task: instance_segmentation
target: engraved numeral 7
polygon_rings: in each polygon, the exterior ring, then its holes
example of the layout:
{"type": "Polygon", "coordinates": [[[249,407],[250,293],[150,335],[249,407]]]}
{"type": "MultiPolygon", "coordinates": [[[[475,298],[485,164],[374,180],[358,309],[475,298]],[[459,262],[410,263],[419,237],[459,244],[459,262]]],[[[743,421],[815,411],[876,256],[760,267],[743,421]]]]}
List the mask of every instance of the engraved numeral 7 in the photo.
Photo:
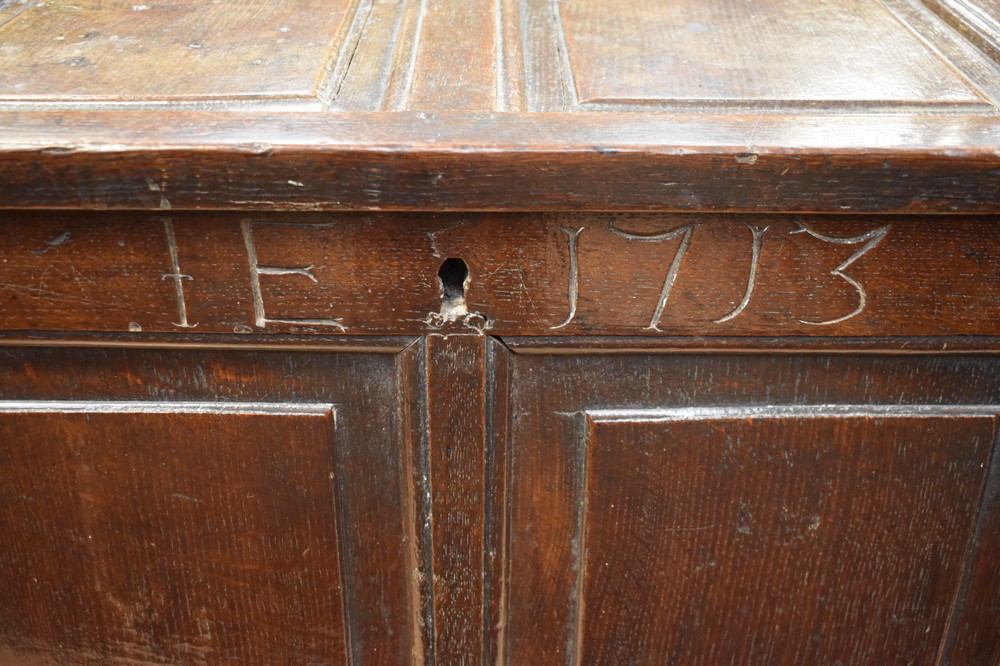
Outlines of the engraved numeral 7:
{"type": "Polygon", "coordinates": [[[649,325],[643,329],[663,332],[659,327],[660,320],[683,262],[684,257],[690,245],[695,224],[689,224],[667,232],[658,234],[638,234],[621,230],[615,227],[613,222],[609,222],[607,229],[611,232],[626,239],[647,242],[657,242],[670,240],[682,235],[681,242],[668,269],[658,301],[649,325]]]}

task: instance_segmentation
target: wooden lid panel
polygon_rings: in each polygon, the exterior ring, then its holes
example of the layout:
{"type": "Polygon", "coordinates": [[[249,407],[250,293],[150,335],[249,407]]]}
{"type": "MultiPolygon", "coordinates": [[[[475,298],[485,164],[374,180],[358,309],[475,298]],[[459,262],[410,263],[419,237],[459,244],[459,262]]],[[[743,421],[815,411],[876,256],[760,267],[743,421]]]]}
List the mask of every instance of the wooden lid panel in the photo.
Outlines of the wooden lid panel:
{"type": "Polygon", "coordinates": [[[106,102],[208,100],[299,101],[320,107],[317,97],[329,61],[337,55],[341,32],[353,14],[352,0],[217,0],[213,2],[137,0],[87,0],[83,2],[39,2],[15,15],[12,11],[0,29],[0,102],[102,101],[106,102]]]}
{"type": "Polygon", "coordinates": [[[983,103],[982,99],[955,69],[949,66],[881,3],[850,0],[751,3],[744,0],[712,0],[700,2],[650,2],[624,3],[617,0],[563,0],[555,5],[556,20],[560,20],[568,49],[568,65],[580,104],[625,102],[648,103],[679,101],[767,101],[793,104],[807,102],[847,102],[937,104],[983,103]]]}
{"type": "Polygon", "coordinates": [[[808,212],[995,212],[1000,210],[1000,14],[996,0],[662,0],[302,0],[170,0],[26,0],[0,5],[0,208],[49,208],[545,210],[575,209],[808,212]]]}

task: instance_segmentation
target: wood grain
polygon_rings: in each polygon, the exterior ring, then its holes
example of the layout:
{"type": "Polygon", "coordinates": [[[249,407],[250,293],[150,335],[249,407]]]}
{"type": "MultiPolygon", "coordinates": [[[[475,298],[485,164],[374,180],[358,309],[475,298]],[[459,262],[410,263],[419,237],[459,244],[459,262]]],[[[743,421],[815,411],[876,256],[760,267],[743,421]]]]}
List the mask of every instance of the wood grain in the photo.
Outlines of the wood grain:
{"type": "Polygon", "coordinates": [[[673,0],[669,2],[590,0],[170,0],[0,0],[0,664],[336,663],[361,664],[805,663],[995,665],[1000,659],[1000,438],[1000,7],[995,0],[673,0]]]}
{"type": "Polygon", "coordinates": [[[480,210],[625,210],[869,212],[998,212],[1000,125],[990,114],[977,117],[825,114],[743,116],[696,114],[507,114],[397,113],[291,114],[241,113],[235,127],[231,116],[178,110],[165,119],[127,112],[0,112],[0,208],[59,208],[321,210],[327,209],[480,210]]]}
{"type": "Polygon", "coordinates": [[[963,34],[980,48],[987,52],[994,61],[1000,61],[1000,3],[996,0],[977,0],[973,2],[966,0],[922,0],[923,4],[928,6],[963,34]]]}
{"type": "Polygon", "coordinates": [[[420,651],[417,592],[412,585],[412,548],[406,530],[413,505],[402,448],[396,353],[339,353],[278,350],[50,349],[35,347],[0,351],[0,419],[5,497],[0,519],[8,536],[0,550],[0,644],[27,660],[33,653],[66,664],[130,658],[143,663],[222,663],[278,660],[391,664],[409,664],[420,651]]]}
{"type": "Polygon", "coordinates": [[[155,102],[294,102],[302,108],[321,108],[317,96],[330,60],[336,57],[355,3],[349,1],[297,3],[226,0],[207,4],[189,1],[166,3],[95,0],[75,3],[38,3],[1,27],[4,47],[0,54],[0,101],[67,104],[99,103],[103,106],[155,102]]]}
{"type": "MultiPolygon", "coordinates": [[[[965,112],[988,109],[997,87],[981,70],[992,66],[933,16],[929,21],[906,2],[863,3],[851,0],[775,4],[753,11],[733,0],[673,3],[667,6],[603,2],[599,0],[475,0],[344,0],[327,7],[228,1],[205,7],[192,3],[78,2],[74,4],[19,2],[3,9],[4,50],[0,55],[0,98],[6,105],[104,108],[120,106],[172,109],[184,104],[245,108],[248,104],[275,108],[325,110],[507,111],[520,109],[526,96],[533,111],[570,111],[594,105],[722,105],[731,102],[787,111],[825,105],[847,113],[896,105],[925,113],[937,107],[968,107],[965,112]]],[[[981,47],[995,43],[996,8],[990,4],[935,0],[929,5],[981,47]]]]}
{"type": "Polygon", "coordinates": [[[62,407],[38,403],[0,404],[0,439],[3,443],[3,529],[14,548],[3,548],[0,564],[3,579],[2,642],[12,650],[75,658],[90,652],[94,658],[200,663],[252,662],[265,658],[315,663],[346,662],[348,649],[335,517],[338,508],[330,481],[334,468],[333,412],[299,407],[265,413],[227,409],[225,402],[173,406],[167,403],[83,403],[62,407]],[[205,437],[217,443],[210,455],[200,454],[205,437]]]}
{"type": "Polygon", "coordinates": [[[344,0],[322,6],[228,0],[207,6],[192,2],[134,4],[130,2],[24,3],[4,9],[0,58],[0,207],[157,209],[162,208],[545,210],[581,209],[735,211],[997,212],[1000,67],[992,51],[996,13],[992,4],[933,0],[930,9],[909,0],[768,3],[752,12],[739,0],[653,4],[574,0],[344,0]]]}
{"type": "MultiPolygon", "coordinates": [[[[581,655],[581,663],[667,662],[674,653],[683,664],[755,660],[794,663],[842,656],[846,662],[881,663],[908,649],[919,663],[932,663],[948,639],[951,608],[957,603],[967,570],[989,571],[966,556],[994,437],[1000,387],[995,359],[985,356],[962,357],[798,354],[558,354],[513,355],[511,383],[509,570],[505,640],[507,663],[563,663],[581,655]],[[665,414],[684,412],[690,419],[667,419],[665,414]],[[897,592],[871,593],[884,584],[897,592]],[[921,622],[893,622],[892,615],[921,622]],[[753,610],[762,597],[773,601],[753,610]]],[[[980,647],[960,654],[989,654],[997,614],[987,600],[992,592],[975,592],[976,602],[957,607],[956,621],[980,647]]],[[[980,542],[996,557],[990,536],[980,542]]]]}
{"type": "Polygon", "coordinates": [[[912,663],[933,663],[943,640],[965,554],[962,536],[970,534],[995,430],[994,414],[951,416],[946,412],[912,416],[906,409],[835,414],[809,406],[800,411],[767,408],[757,411],[604,412],[588,415],[583,524],[577,618],[576,663],[599,664],[644,663],[873,663],[896,659],[912,663]],[[616,612],[623,602],[630,607],[627,616],[616,612]]]}
{"type": "Polygon", "coordinates": [[[253,335],[286,332],[350,335],[485,331],[498,335],[891,336],[1000,336],[1000,242],[994,217],[948,217],[611,215],[607,214],[553,215],[525,214],[431,215],[394,214],[277,215],[101,213],[92,214],[8,213],[0,232],[0,329],[253,335]],[[471,273],[465,289],[466,314],[445,321],[437,272],[448,258],[462,258],[471,273]]]}
{"type": "Polygon", "coordinates": [[[623,3],[612,0],[565,0],[555,3],[565,36],[571,77],[580,103],[735,102],[767,102],[792,105],[810,102],[888,104],[984,104],[986,100],[879,3],[844,0],[821,3],[769,3],[766,8],[737,1],[722,0],[694,3],[623,3]]]}
{"type": "Polygon", "coordinates": [[[498,67],[498,55],[502,53],[502,17],[498,14],[501,4],[496,0],[430,0],[420,3],[416,20],[419,26],[405,45],[408,53],[405,90],[397,101],[395,110],[437,111],[444,110],[493,111],[502,107],[505,82],[496,78],[503,73],[498,67]],[[455,39],[456,35],[476,35],[476,39],[455,39]]]}
{"type": "Polygon", "coordinates": [[[504,641],[507,618],[507,585],[509,578],[509,505],[510,463],[509,436],[511,421],[515,417],[510,409],[512,356],[507,346],[493,339],[486,346],[486,400],[485,421],[486,429],[484,486],[485,490],[484,591],[485,603],[483,617],[484,663],[507,664],[504,641]]]}
{"type": "Polygon", "coordinates": [[[1000,442],[995,447],[978,515],[977,527],[969,545],[969,562],[953,615],[952,637],[941,653],[941,664],[981,663],[986,664],[1000,662],[1000,569],[996,564],[1000,551],[1000,442]]]}
{"type": "Polygon", "coordinates": [[[485,357],[487,340],[477,335],[443,336],[428,337],[428,419],[429,461],[433,554],[433,578],[435,661],[441,663],[478,663],[483,661],[483,637],[485,603],[484,586],[485,505],[486,395],[485,357]]]}

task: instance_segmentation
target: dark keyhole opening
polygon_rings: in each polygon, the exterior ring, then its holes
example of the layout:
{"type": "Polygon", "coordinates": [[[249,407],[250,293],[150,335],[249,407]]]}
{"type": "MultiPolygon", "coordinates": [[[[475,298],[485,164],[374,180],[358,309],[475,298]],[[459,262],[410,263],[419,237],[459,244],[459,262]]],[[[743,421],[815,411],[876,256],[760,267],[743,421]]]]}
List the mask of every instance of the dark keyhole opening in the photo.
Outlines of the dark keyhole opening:
{"type": "Polygon", "coordinates": [[[465,285],[469,272],[466,264],[461,258],[448,258],[442,263],[438,272],[438,277],[441,283],[442,299],[447,303],[455,303],[464,301],[465,293],[465,285]]]}

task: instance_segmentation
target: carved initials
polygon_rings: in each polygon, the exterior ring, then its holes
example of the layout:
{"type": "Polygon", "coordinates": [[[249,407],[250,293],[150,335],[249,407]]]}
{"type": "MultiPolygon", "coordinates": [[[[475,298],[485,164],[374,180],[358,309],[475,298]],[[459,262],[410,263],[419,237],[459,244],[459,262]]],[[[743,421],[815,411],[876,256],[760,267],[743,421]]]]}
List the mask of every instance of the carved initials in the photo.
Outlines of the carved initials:
{"type": "Polygon", "coordinates": [[[578,241],[579,237],[585,228],[581,227],[575,230],[571,228],[563,227],[559,229],[568,236],[568,240],[570,264],[570,270],[568,291],[569,311],[567,318],[561,323],[549,328],[553,330],[563,328],[573,321],[576,315],[577,308],[579,275],[578,254],[578,241]]]}
{"type": "Polygon", "coordinates": [[[194,328],[198,324],[190,324],[188,320],[183,280],[193,280],[192,276],[182,273],[179,264],[178,250],[172,219],[164,219],[163,223],[171,261],[172,272],[163,275],[161,279],[172,279],[174,283],[180,321],[173,325],[185,328],[194,328]]]}
{"type": "MultiPolygon", "coordinates": [[[[318,284],[313,264],[302,266],[273,266],[259,263],[253,230],[260,225],[308,227],[313,230],[333,227],[333,223],[317,225],[275,221],[245,219],[240,222],[242,236],[247,254],[254,320],[257,327],[266,328],[268,324],[291,324],[332,327],[341,331],[347,331],[340,318],[279,318],[267,317],[261,284],[261,276],[297,276],[318,284]]],[[[857,293],[857,304],[851,311],[839,316],[823,320],[796,319],[799,323],[814,326],[828,326],[844,322],[861,314],[867,306],[868,295],[865,286],[848,271],[858,260],[879,246],[893,226],[885,225],[854,236],[840,237],[823,234],[799,219],[794,219],[795,228],[786,233],[790,235],[805,234],[822,242],[842,246],[859,246],[846,260],[827,273],[848,283],[857,293]]],[[[608,221],[606,231],[631,241],[658,243],[676,239],[680,240],[670,260],[654,310],[648,324],[642,329],[661,332],[660,324],[693,238],[696,222],[688,223],[665,232],[644,234],[627,231],[616,227],[614,221],[608,221]]],[[[729,322],[745,312],[753,299],[760,269],[764,236],[771,227],[742,222],[750,233],[750,255],[745,287],[740,301],[727,313],[712,321],[717,324],[729,322]]],[[[560,226],[558,231],[565,236],[569,259],[567,295],[567,313],[564,320],[548,329],[557,330],[570,326],[577,316],[581,275],[579,262],[580,238],[588,228],[560,226]]],[[[173,325],[183,328],[193,328],[198,325],[189,321],[186,303],[185,282],[195,279],[182,271],[174,225],[171,218],[161,218],[169,255],[171,271],[161,277],[173,281],[179,319],[173,325]]],[[[435,233],[430,234],[433,253],[437,253],[435,233]]]]}
{"type": "MultiPolygon", "coordinates": [[[[270,318],[266,316],[260,282],[260,275],[299,275],[305,277],[315,283],[317,280],[312,272],[314,266],[296,267],[288,267],[260,265],[257,258],[256,247],[253,238],[253,228],[255,224],[279,224],[281,223],[257,222],[248,219],[241,221],[241,228],[248,259],[251,290],[253,301],[255,324],[263,329],[269,323],[281,323],[320,326],[330,326],[343,331],[347,330],[339,318],[324,319],[294,318],[270,318]]],[[[320,225],[326,229],[333,224],[320,225]]]]}

